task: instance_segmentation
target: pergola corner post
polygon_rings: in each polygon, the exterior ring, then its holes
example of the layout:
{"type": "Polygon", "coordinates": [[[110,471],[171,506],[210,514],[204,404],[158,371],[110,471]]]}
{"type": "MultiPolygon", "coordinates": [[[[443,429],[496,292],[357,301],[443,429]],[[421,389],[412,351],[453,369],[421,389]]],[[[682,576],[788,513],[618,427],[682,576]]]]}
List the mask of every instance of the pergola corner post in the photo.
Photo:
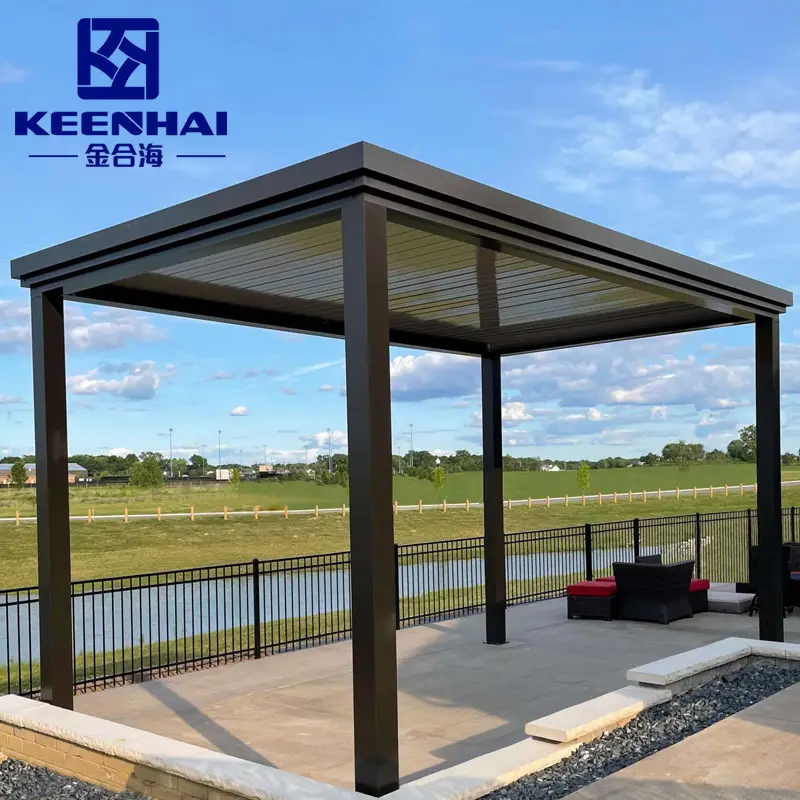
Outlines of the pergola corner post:
{"type": "Polygon", "coordinates": [[[498,355],[484,355],[481,360],[482,378],[483,480],[484,559],[486,619],[486,644],[506,644],[506,584],[503,494],[502,425],[501,387],[501,361],[498,355]]]}
{"type": "Polygon", "coordinates": [[[66,709],[73,708],[73,656],[67,428],[65,343],[63,296],[61,289],[31,293],[31,310],[35,435],[40,651],[41,700],[66,709]]]}
{"type": "Polygon", "coordinates": [[[762,640],[783,642],[784,638],[783,607],[782,514],[780,434],[780,355],[779,322],[777,317],[757,316],[755,324],[756,429],[757,433],[756,453],[758,489],[757,504],[759,557],[758,561],[759,635],[762,640]]]}
{"type": "Polygon", "coordinates": [[[387,241],[385,208],[358,196],[342,208],[342,245],[344,292],[349,473],[350,485],[351,595],[355,772],[355,791],[378,797],[399,788],[399,768],[394,541],[393,527],[387,241]]]}

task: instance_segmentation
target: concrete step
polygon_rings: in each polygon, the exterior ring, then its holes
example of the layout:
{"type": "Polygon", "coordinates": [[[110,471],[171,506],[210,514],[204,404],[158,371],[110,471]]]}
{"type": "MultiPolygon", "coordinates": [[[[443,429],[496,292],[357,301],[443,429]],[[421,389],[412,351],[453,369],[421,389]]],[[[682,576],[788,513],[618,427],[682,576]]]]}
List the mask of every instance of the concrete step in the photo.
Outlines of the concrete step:
{"type": "Polygon", "coordinates": [[[753,598],[753,594],[747,593],[740,593],[728,591],[708,591],[708,603],[710,612],[737,614],[745,613],[749,610],[753,598]]]}
{"type": "Polygon", "coordinates": [[[625,724],[647,708],[668,701],[673,696],[670,690],[650,688],[638,686],[628,686],[528,723],[524,731],[530,736],[552,742],[563,743],[595,738],[604,732],[625,724]]]}

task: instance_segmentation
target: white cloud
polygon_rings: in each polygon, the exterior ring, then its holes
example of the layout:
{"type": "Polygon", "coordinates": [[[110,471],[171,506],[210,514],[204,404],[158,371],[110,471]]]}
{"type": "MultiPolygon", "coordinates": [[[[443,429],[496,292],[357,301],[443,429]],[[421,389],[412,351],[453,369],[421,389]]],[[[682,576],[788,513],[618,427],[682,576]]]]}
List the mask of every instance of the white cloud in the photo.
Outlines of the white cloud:
{"type": "Polygon", "coordinates": [[[22,398],[18,396],[0,394],[0,405],[9,404],[15,404],[23,402],[22,398]]]}
{"type": "Polygon", "coordinates": [[[524,62],[523,66],[530,67],[556,73],[568,73],[575,72],[581,69],[582,65],[579,61],[564,59],[543,59],[524,62]]]}
{"type": "Polygon", "coordinates": [[[159,371],[154,361],[147,361],[136,364],[103,364],[87,373],[67,377],[67,388],[74,395],[90,395],[107,394],[132,400],[141,400],[153,398],[163,379],[174,377],[175,369],[169,364],[164,371],[159,371]],[[115,374],[122,377],[105,378],[101,376],[115,374]]]}
{"type": "Polygon", "coordinates": [[[800,188],[800,147],[796,141],[800,123],[800,111],[792,107],[775,109],[756,106],[737,108],[727,103],[674,98],[666,88],[653,81],[645,70],[638,69],[626,74],[616,73],[594,87],[596,97],[600,100],[601,110],[558,126],[574,131],[574,140],[566,143],[560,163],[549,166],[545,178],[570,192],[570,184],[561,171],[580,182],[580,176],[599,171],[607,176],[610,169],[633,172],[650,171],[688,176],[745,187],[765,186],[781,189],[800,188]]]}
{"type": "Polygon", "coordinates": [[[246,406],[241,405],[233,408],[230,413],[230,416],[248,416],[249,412],[246,406]]]}
{"type": "Polygon", "coordinates": [[[235,377],[233,373],[226,371],[218,371],[212,375],[211,379],[215,381],[230,380],[235,377]]]}
{"type": "Polygon", "coordinates": [[[333,386],[329,384],[324,384],[319,387],[318,391],[323,392],[330,392],[334,390],[333,386]]]}
{"type": "Polygon", "coordinates": [[[480,389],[480,363],[476,358],[459,355],[428,352],[421,355],[397,356],[391,360],[390,370],[393,400],[401,402],[412,402],[433,398],[458,397],[473,394],[480,389]]]}
{"type": "Polygon", "coordinates": [[[117,457],[124,458],[134,452],[124,447],[116,447],[112,448],[108,451],[108,455],[117,457]]]}
{"type": "Polygon", "coordinates": [[[18,84],[24,82],[28,75],[27,71],[8,62],[0,62],[0,84],[18,84]]]}
{"type": "Polygon", "coordinates": [[[279,391],[287,395],[293,396],[299,394],[294,388],[287,386],[280,386],[279,391]]]}
{"type": "MultiPolygon", "coordinates": [[[[120,349],[132,342],[154,342],[164,338],[164,332],[153,324],[147,315],[120,309],[108,308],[97,309],[87,315],[82,308],[68,303],[65,307],[65,338],[67,349],[71,351],[87,351],[120,349]]],[[[30,353],[30,312],[28,303],[9,301],[0,301],[0,353],[9,352],[26,354],[30,353]]]]}
{"type": "Polygon", "coordinates": [[[284,375],[277,377],[277,380],[286,380],[320,371],[335,366],[341,366],[342,362],[340,361],[329,361],[310,365],[296,369],[284,375]]]}
{"type": "Polygon", "coordinates": [[[347,435],[345,431],[332,429],[330,433],[326,430],[317,433],[299,437],[304,441],[309,443],[314,443],[314,447],[323,452],[327,452],[329,441],[332,450],[339,450],[347,448],[347,435]]]}

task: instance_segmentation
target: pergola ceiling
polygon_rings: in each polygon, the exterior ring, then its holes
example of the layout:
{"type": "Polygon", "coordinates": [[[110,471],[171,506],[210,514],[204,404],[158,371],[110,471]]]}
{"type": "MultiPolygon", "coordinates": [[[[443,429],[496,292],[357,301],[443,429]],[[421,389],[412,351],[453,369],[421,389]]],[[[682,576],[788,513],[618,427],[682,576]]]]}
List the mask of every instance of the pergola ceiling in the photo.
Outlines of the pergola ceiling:
{"type": "Polygon", "coordinates": [[[789,293],[531,203],[362,142],[151,215],[12,262],[12,275],[31,287],[60,285],[67,297],[139,309],[339,336],[343,335],[344,305],[341,206],[360,193],[386,208],[390,335],[393,343],[470,353],[513,353],[748,322],[760,314],[779,315],[792,300],[789,293]]]}
{"type": "MultiPolygon", "coordinates": [[[[672,303],[663,297],[574,272],[537,260],[501,252],[487,251],[488,261],[479,264],[478,248],[469,243],[391,221],[387,224],[387,245],[390,311],[394,330],[404,329],[419,335],[455,334],[473,342],[513,345],[520,334],[548,328],[553,322],[580,315],[635,314],[669,309],[672,303]]],[[[284,235],[267,238],[156,270],[156,274],[182,283],[148,283],[146,278],[126,283],[169,287],[182,294],[205,293],[190,284],[203,284],[255,295],[248,302],[285,313],[302,315],[312,313],[338,323],[344,319],[344,303],[341,223],[335,220],[284,235]]]]}

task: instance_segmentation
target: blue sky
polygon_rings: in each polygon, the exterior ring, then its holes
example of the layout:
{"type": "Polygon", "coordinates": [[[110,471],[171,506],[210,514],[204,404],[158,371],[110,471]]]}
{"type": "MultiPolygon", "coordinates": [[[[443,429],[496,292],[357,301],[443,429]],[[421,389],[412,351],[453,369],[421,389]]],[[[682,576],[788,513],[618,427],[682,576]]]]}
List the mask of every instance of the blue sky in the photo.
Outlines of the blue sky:
{"type": "MultiPolygon", "coordinates": [[[[0,262],[363,139],[620,230],[797,291],[800,250],[800,49],[800,10],[794,2],[771,2],[769,15],[750,2],[566,2],[294,2],[115,2],[114,14],[158,17],[161,27],[161,93],[153,108],[230,112],[227,160],[167,163],[162,169],[89,170],[80,162],[27,159],[31,141],[11,135],[14,110],[85,109],[75,90],[75,31],[78,17],[107,15],[108,3],[39,1],[5,8],[0,43],[0,262]]],[[[313,457],[331,427],[335,449],[347,444],[342,342],[71,304],[67,312],[70,452],[166,449],[171,426],[175,453],[215,452],[220,429],[224,459],[273,459],[313,457]]],[[[505,450],[554,458],[639,454],[681,437],[723,449],[739,426],[753,421],[752,328],[731,329],[504,359],[505,450]]],[[[478,365],[471,359],[401,349],[393,350],[393,425],[398,449],[406,450],[411,423],[416,447],[440,451],[478,448],[478,365]]],[[[0,270],[0,456],[33,451],[27,296],[7,278],[7,267],[0,270]]],[[[793,310],[783,319],[783,449],[800,448],[800,318],[793,310]]]]}

